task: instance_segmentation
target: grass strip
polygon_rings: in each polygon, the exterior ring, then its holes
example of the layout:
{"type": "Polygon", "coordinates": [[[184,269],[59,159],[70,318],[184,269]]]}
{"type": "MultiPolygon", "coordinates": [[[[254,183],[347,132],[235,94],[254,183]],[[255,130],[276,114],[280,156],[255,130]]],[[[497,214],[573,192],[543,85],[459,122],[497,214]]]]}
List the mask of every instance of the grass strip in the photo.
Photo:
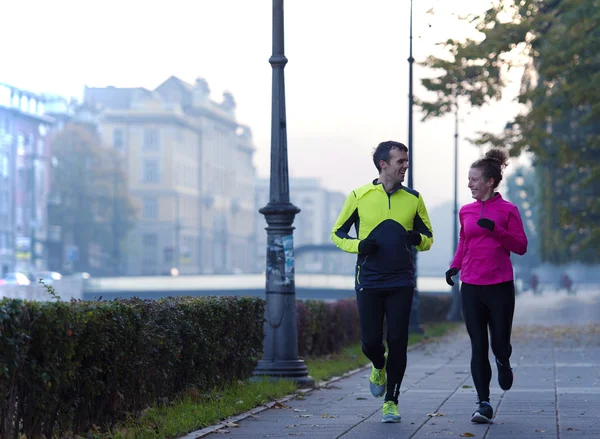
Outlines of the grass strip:
{"type": "MultiPolygon", "coordinates": [[[[263,380],[254,382],[235,382],[223,389],[215,389],[207,394],[201,395],[192,389],[169,404],[146,409],[137,419],[131,419],[118,427],[104,432],[97,431],[91,435],[94,439],[164,439],[180,437],[192,431],[216,424],[220,421],[295,392],[296,388],[293,382],[285,380],[272,381],[263,380]]],[[[340,353],[323,357],[305,359],[310,375],[317,381],[323,381],[366,365],[370,362],[362,353],[360,343],[345,347],[340,353]]],[[[457,328],[459,323],[443,323],[425,325],[426,338],[418,334],[411,334],[409,338],[409,346],[419,342],[429,342],[457,328]]]]}

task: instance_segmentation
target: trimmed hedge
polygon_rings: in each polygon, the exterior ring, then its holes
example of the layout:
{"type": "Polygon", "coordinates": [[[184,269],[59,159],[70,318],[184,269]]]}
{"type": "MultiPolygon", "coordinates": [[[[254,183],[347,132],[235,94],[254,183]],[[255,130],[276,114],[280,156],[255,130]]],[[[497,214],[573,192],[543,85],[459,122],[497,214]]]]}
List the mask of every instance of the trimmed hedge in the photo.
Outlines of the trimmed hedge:
{"type": "MultiPolygon", "coordinates": [[[[202,391],[233,381],[248,378],[261,356],[264,336],[264,300],[259,297],[182,297],[153,300],[132,299],[95,302],[26,302],[16,299],[0,300],[0,391],[4,398],[0,400],[0,439],[16,437],[16,429],[28,438],[62,436],[85,433],[94,425],[109,426],[152,405],[167,402],[193,385],[202,391]]],[[[353,298],[330,303],[314,300],[297,302],[298,351],[301,357],[323,356],[339,352],[344,346],[360,341],[360,328],[356,303],[353,298]]],[[[429,322],[445,320],[451,300],[448,296],[421,296],[421,321],[429,322]]]]}
{"type": "MultiPolygon", "coordinates": [[[[298,352],[300,357],[311,357],[327,355],[337,353],[343,348],[349,345],[360,341],[360,325],[357,307],[355,299],[345,299],[330,303],[316,300],[297,301],[298,352]]],[[[428,323],[445,321],[452,301],[452,296],[434,295],[421,295],[419,297],[420,318],[422,323],[428,323]]]]}
{"type": "Polygon", "coordinates": [[[331,303],[315,300],[311,300],[297,303],[298,352],[300,357],[321,356],[339,352],[344,346],[360,341],[360,330],[357,306],[355,299],[346,299],[331,303]]]}
{"type": "Polygon", "coordinates": [[[0,402],[0,438],[16,437],[15,428],[21,423],[21,432],[30,438],[84,432],[94,425],[110,425],[155,403],[165,402],[192,385],[204,389],[250,376],[261,353],[264,334],[264,303],[262,299],[245,297],[207,298],[163,298],[157,301],[134,299],[105,302],[24,302],[20,300],[0,300],[0,391],[4,397],[0,402]]]}

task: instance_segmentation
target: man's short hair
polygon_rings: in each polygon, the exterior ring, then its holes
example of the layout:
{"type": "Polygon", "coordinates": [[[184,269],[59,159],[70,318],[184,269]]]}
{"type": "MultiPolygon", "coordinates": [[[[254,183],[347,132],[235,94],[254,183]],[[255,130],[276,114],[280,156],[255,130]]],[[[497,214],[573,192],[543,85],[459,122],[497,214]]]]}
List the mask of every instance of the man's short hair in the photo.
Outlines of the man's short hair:
{"type": "Polygon", "coordinates": [[[394,141],[384,141],[379,144],[375,149],[373,153],[373,161],[378,171],[381,172],[381,168],[379,164],[380,161],[383,160],[387,163],[389,163],[390,155],[390,151],[393,149],[397,149],[408,153],[408,147],[402,143],[394,141]]]}

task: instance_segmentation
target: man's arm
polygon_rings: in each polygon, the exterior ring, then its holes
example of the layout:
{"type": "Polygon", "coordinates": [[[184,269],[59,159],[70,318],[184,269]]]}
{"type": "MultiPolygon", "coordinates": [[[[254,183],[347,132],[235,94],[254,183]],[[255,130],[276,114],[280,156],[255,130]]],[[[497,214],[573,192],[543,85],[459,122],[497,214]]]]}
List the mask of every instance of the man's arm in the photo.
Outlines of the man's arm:
{"type": "Polygon", "coordinates": [[[421,235],[421,240],[420,244],[415,247],[418,251],[426,251],[430,249],[434,241],[432,229],[426,207],[423,199],[419,193],[419,196],[416,215],[414,219],[414,230],[418,231],[421,235]]]}
{"type": "Polygon", "coordinates": [[[359,239],[350,237],[348,234],[352,225],[356,223],[358,219],[358,213],[357,198],[355,193],[353,190],[347,197],[341,212],[339,215],[331,233],[331,237],[334,244],[339,248],[350,253],[359,253],[358,249],[360,241],[359,239]]]}

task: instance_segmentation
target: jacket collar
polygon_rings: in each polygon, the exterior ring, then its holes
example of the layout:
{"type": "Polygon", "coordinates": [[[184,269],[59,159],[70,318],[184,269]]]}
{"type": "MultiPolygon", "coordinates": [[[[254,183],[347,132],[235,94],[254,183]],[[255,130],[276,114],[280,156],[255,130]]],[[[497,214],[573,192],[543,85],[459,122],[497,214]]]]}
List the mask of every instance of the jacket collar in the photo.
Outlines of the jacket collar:
{"type": "Polygon", "coordinates": [[[503,200],[503,199],[500,193],[499,192],[495,192],[493,196],[489,199],[484,201],[478,200],[476,200],[476,203],[481,204],[485,203],[486,204],[495,203],[500,201],[503,200]]]}
{"type": "Polygon", "coordinates": [[[401,189],[403,189],[403,185],[401,183],[391,192],[387,192],[384,187],[382,183],[377,181],[378,180],[377,178],[373,180],[372,183],[375,187],[376,188],[381,190],[385,193],[391,196],[392,195],[397,192],[401,189]]]}

